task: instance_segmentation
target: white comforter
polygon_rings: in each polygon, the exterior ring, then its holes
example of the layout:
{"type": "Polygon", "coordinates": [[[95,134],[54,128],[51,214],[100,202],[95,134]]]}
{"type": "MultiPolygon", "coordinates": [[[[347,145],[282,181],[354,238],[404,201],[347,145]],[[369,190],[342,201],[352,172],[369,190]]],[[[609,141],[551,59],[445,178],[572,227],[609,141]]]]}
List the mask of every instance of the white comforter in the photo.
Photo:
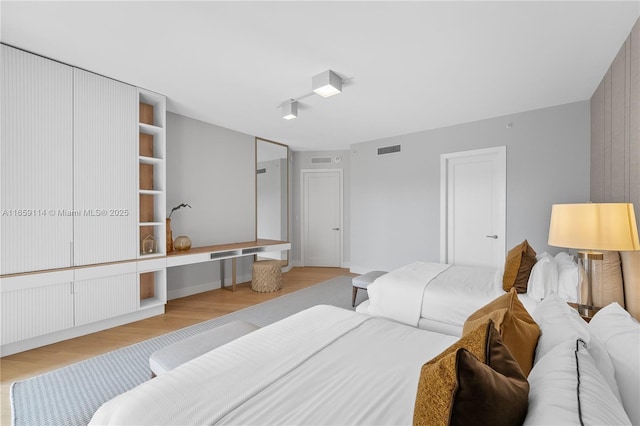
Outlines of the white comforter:
{"type": "Polygon", "coordinates": [[[316,306],[251,333],[212,351],[107,402],[95,414],[90,424],[198,424],[332,424],[411,424],[418,379],[422,364],[456,341],[455,337],[413,328],[387,320],[328,306],[316,306]]]}
{"type": "Polygon", "coordinates": [[[421,316],[425,288],[437,277],[451,266],[446,264],[415,262],[390,272],[378,278],[368,286],[367,291],[370,300],[369,313],[376,316],[386,317],[405,324],[417,327],[421,316]]]}
{"type": "Polygon", "coordinates": [[[436,263],[414,262],[383,275],[368,286],[367,291],[369,297],[368,314],[384,317],[413,326],[418,326],[420,319],[424,318],[450,324],[462,326],[468,315],[504,292],[495,268],[461,266],[436,263]]]}
{"type": "MultiPolygon", "coordinates": [[[[433,263],[416,262],[400,268],[378,278],[367,289],[369,299],[358,308],[358,312],[389,318],[413,326],[459,336],[467,318],[478,309],[505,293],[502,287],[502,271],[492,267],[464,266],[433,263]]],[[[525,294],[520,294],[519,298],[529,312],[533,312],[537,303],[525,294]]]]}

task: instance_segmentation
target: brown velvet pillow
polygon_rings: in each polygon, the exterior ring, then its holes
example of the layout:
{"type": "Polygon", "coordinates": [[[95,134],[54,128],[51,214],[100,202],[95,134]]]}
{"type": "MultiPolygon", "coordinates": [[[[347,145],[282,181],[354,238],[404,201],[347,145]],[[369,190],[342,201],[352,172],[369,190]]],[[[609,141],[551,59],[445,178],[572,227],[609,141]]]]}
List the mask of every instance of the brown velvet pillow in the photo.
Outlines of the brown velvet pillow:
{"type": "Polygon", "coordinates": [[[486,323],[489,319],[493,320],[495,326],[501,336],[504,343],[508,348],[520,366],[524,375],[528,375],[532,367],[538,339],[540,335],[540,329],[518,298],[514,288],[508,293],[495,299],[468,317],[463,327],[463,336],[472,331],[480,325],[486,323]]]}
{"type": "Polygon", "coordinates": [[[527,413],[529,385],[520,368],[508,349],[503,343],[491,320],[461,338],[467,344],[472,343],[469,350],[456,343],[422,367],[415,404],[413,425],[466,425],[470,424],[505,425],[522,424],[527,413]],[[478,357],[474,355],[483,348],[478,357]]]}
{"type": "Polygon", "coordinates": [[[509,251],[505,260],[503,279],[503,290],[508,291],[514,286],[519,293],[526,293],[529,277],[532,269],[536,261],[536,253],[533,248],[529,246],[528,241],[524,240],[522,243],[516,246],[509,251]]]}

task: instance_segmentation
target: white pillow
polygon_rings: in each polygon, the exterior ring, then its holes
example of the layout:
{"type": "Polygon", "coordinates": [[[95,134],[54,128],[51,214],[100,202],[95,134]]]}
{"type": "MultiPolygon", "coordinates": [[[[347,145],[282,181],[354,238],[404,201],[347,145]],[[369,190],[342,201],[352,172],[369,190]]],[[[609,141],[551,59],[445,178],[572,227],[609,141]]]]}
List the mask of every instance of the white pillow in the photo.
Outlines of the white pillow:
{"type": "Polygon", "coordinates": [[[533,318],[540,328],[541,334],[536,349],[535,364],[552,349],[563,342],[580,339],[586,342],[590,341],[590,334],[586,322],[580,317],[579,313],[558,296],[554,294],[547,297],[538,304],[533,314],[533,318]]]}
{"type": "Polygon", "coordinates": [[[589,343],[587,345],[588,350],[595,362],[596,366],[607,382],[617,399],[622,403],[622,400],[617,382],[615,378],[615,369],[606,348],[605,344],[595,335],[591,334],[589,343]]]}
{"type": "Polygon", "coordinates": [[[605,345],[615,371],[615,377],[620,393],[623,405],[629,417],[634,424],[640,424],[640,323],[619,305],[614,302],[598,311],[591,320],[588,327],[591,335],[600,339],[605,345]]]}
{"type": "Polygon", "coordinates": [[[558,271],[558,288],[557,292],[564,301],[577,303],[579,299],[578,297],[581,279],[580,269],[573,257],[569,253],[561,252],[555,256],[555,259],[558,271]]]}
{"type": "Polygon", "coordinates": [[[537,260],[532,269],[528,280],[527,293],[534,301],[539,301],[548,296],[557,292],[558,282],[558,269],[554,257],[546,252],[536,255],[537,260]]]}
{"type": "Polygon", "coordinates": [[[552,349],[541,359],[534,366],[528,377],[530,386],[528,411],[524,425],[614,425],[627,425],[631,423],[623,408],[596,367],[593,359],[581,341],[565,341],[552,349]]]}

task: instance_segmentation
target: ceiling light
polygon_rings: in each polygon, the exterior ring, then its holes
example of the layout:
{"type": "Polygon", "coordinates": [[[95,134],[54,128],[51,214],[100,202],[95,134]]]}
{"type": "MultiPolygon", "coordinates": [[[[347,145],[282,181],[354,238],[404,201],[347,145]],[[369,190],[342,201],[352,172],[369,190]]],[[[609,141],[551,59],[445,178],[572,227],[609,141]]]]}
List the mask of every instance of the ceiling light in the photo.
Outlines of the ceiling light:
{"type": "Polygon", "coordinates": [[[336,74],[332,70],[328,70],[313,77],[312,78],[312,87],[314,92],[319,95],[323,97],[329,97],[341,93],[342,87],[342,79],[336,74]]]}
{"type": "Polygon", "coordinates": [[[297,101],[292,100],[292,101],[287,102],[282,105],[282,117],[287,120],[295,119],[297,116],[297,101]]]}

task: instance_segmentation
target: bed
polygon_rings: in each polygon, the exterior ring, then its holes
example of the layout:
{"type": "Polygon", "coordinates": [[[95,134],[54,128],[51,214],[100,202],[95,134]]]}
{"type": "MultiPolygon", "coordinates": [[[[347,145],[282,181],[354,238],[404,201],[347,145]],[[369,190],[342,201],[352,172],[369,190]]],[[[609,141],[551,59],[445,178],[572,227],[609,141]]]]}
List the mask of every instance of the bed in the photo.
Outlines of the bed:
{"type": "MultiPolygon", "coordinates": [[[[504,268],[451,265],[438,263],[414,262],[382,275],[366,288],[369,298],[357,307],[358,312],[389,318],[402,323],[428,330],[460,336],[464,322],[470,314],[496,297],[505,294],[504,279],[509,259],[508,255],[504,268]]],[[[520,300],[531,314],[542,299],[552,294],[556,294],[567,302],[578,302],[581,281],[583,277],[575,258],[567,252],[560,252],[554,256],[545,252],[538,254],[534,252],[528,269],[523,267],[518,273],[523,276],[515,279],[521,282],[517,288],[520,300]]],[[[603,286],[594,289],[594,301],[596,306],[603,306],[614,301],[625,307],[625,301],[619,252],[607,252],[605,257],[603,286]]],[[[635,298],[640,298],[640,292],[636,292],[635,298]]]]}
{"type": "MultiPolygon", "coordinates": [[[[465,339],[408,326],[394,321],[329,306],[316,306],[246,335],[201,356],[159,377],[152,379],[104,404],[93,416],[91,425],[122,424],[227,424],[404,425],[414,423],[419,398],[418,385],[424,382],[424,365],[452,345],[458,345],[465,339]]],[[[616,386],[616,379],[608,369],[598,367],[591,353],[589,331],[585,323],[566,321],[570,318],[583,320],[562,301],[554,305],[547,299],[537,307],[546,306],[540,317],[541,335],[535,364],[528,377],[530,388],[525,398],[528,410],[524,424],[543,425],[561,422],[568,424],[630,424],[629,416],[605,377],[606,373],[616,386]],[[576,386],[580,386],[580,399],[576,398],[576,386]]],[[[632,319],[619,317],[620,313],[614,309],[611,320],[604,313],[600,329],[608,330],[607,321],[628,327],[630,333],[640,334],[640,325],[632,319]]],[[[622,355],[635,356],[627,341],[622,355]]],[[[638,378],[637,367],[626,374],[633,380],[638,378]]]]}
{"type": "MultiPolygon", "coordinates": [[[[494,268],[462,266],[423,262],[415,262],[392,271],[380,277],[367,287],[367,291],[369,298],[357,307],[358,312],[387,318],[419,328],[460,336],[464,322],[469,315],[496,297],[505,293],[502,287],[500,271],[494,268]]],[[[529,310],[534,308],[535,302],[525,294],[520,297],[529,310]]]]}

